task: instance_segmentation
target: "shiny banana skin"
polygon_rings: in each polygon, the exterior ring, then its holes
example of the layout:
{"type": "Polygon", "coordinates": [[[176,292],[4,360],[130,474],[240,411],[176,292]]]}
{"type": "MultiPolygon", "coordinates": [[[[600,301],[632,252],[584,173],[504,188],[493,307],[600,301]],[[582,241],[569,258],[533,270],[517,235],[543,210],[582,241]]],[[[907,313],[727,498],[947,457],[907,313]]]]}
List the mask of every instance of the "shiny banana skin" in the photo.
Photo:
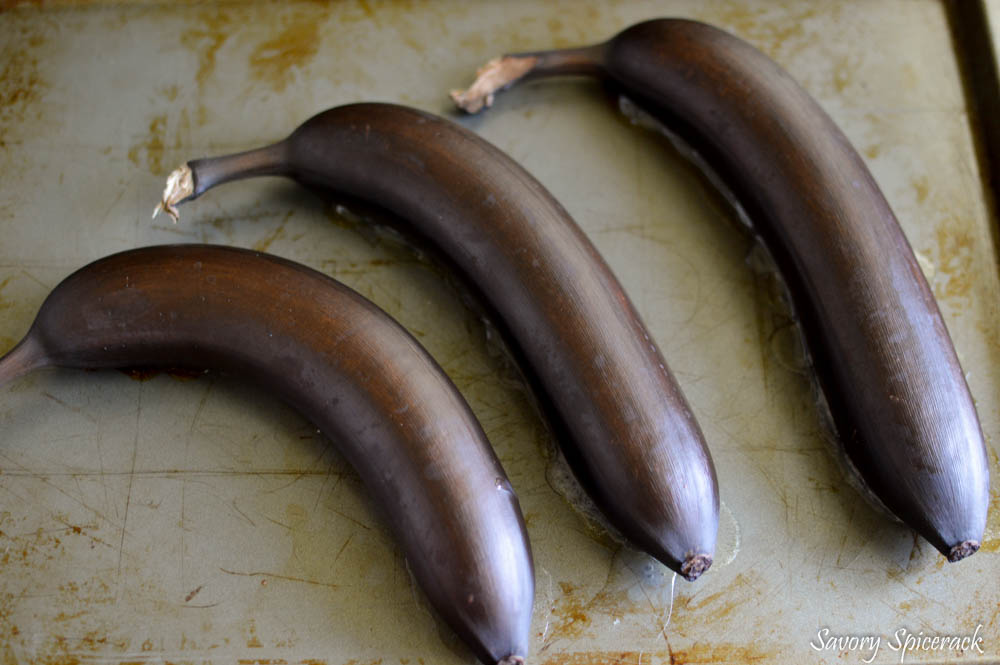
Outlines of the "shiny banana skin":
{"type": "Polygon", "coordinates": [[[966,381],[936,302],[902,230],[867,167],[841,131],[812,98],[774,62],[742,40],[708,25],[688,20],[662,19],[632,25],[605,43],[582,48],[507,56],[488,62],[469,91],[452,93],[457,104],[472,113],[490,104],[495,92],[520,80],[563,74],[581,74],[605,79],[689,144],[721,179],[750,216],[757,234],[774,258],[791,295],[839,440],[849,461],[881,503],[954,562],[972,554],[980,547],[988,510],[989,475],[984,438],[966,381]]]}
{"type": "Polygon", "coordinates": [[[67,277],[46,299],[26,337],[0,361],[0,384],[41,366],[78,368],[175,367],[220,369],[259,383],[295,407],[335,443],[358,473],[401,546],[413,574],[433,606],[485,664],[521,664],[528,647],[533,598],[533,564],[519,503],[477,420],[460,394],[437,364],[403,328],[374,305],[335,280],[303,266],[267,254],[210,245],[172,245],[131,250],[96,261],[67,277]]]}
{"type": "Polygon", "coordinates": [[[612,525],[633,542],[688,579],[696,579],[711,563],[717,533],[719,501],[714,468],[701,432],[679,388],[655,344],[614,275],[570,216],[542,185],[504,153],[466,129],[437,116],[401,106],[385,104],[356,104],[329,109],[304,122],[285,140],[247,153],[190,161],[171,176],[161,207],[175,214],[174,205],[229,180],[267,174],[282,175],[389,210],[411,234],[432,247],[468,280],[492,311],[550,415],[560,443],[577,476],[612,525]]]}

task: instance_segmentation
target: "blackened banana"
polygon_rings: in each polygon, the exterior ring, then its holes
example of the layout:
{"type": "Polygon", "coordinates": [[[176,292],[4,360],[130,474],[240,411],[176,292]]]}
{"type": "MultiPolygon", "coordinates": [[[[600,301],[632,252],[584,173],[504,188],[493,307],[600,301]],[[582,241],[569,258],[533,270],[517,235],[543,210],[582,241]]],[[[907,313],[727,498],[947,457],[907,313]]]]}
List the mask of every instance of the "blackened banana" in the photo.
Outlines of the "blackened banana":
{"type": "Polygon", "coordinates": [[[191,161],[172,174],[160,206],[175,215],[174,205],[229,180],[264,174],[284,175],[384,207],[408,224],[408,229],[440,250],[470,281],[500,318],[529,374],[535,378],[562,432],[560,443],[581,482],[611,522],[625,536],[691,581],[711,565],[718,524],[718,495],[714,468],[697,423],[655,344],[613,274],[573,220],[540,183],[501,151],[458,125],[421,111],[388,104],[357,104],[330,109],[306,121],[286,139],[271,146],[234,155],[191,161]]]}
{"type": "Polygon", "coordinates": [[[0,384],[37,367],[112,368],[136,366],[210,368],[236,373],[275,391],[337,443],[388,520],[413,573],[435,608],[487,665],[522,663],[528,647],[534,587],[532,561],[518,501],[482,430],[463,398],[440,368],[405,330],[373,304],[331,278],[286,260],[246,250],[203,245],[175,245],[132,250],[101,259],[69,276],[49,294],[27,336],[0,361],[0,384]]]}
{"type": "Polygon", "coordinates": [[[989,478],[984,439],[971,396],[940,312],[903,232],[865,164],[844,135],[815,101],[777,64],[745,42],[719,29],[694,21],[663,19],[633,25],[603,44],[575,49],[506,56],[489,62],[469,91],[452,93],[457,104],[472,113],[491,103],[494,93],[518,80],[564,74],[583,74],[607,79],[693,147],[739,200],[776,262],[792,297],[837,432],[849,460],[880,501],[954,562],[978,550],[987,518],[989,478]]]}

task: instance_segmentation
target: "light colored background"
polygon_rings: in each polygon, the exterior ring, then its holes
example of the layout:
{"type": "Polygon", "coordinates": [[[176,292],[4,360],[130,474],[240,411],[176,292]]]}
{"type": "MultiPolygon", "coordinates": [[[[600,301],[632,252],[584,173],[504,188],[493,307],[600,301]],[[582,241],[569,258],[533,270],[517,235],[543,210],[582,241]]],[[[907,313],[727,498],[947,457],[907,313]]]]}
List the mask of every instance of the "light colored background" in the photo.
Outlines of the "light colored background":
{"type": "MultiPolygon", "coordinates": [[[[398,318],[444,366],[479,416],[520,495],[538,568],[531,662],[562,665],[740,662],[858,662],[870,653],[813,651],[817,631],[883,636],[877,663],[900,662],[884,645],[898,629],[969,635],[981,624],[985,655],[966,653],[964,659],[995,662],[1000,654],[1000,502],[994,489],[987,537],[981,553],[953,567],[913,533],[878,516],[846,483],[827,447],[770,278],[747,268],[748,246],[723,202],[691,167],[653,134],[628,125],[593,81],[542,81],[507,93],[487,115],[458,120],[508,152],[553,191],[604,254],[652,329],[703,426],[717,466],[723,503],[717,564],[698,583],[677,582],[671,607],[671,574],[652,560],[608,538],[564,498],[550,439],[522,386],[448,280],[405,248],[339,219],[331,207],[287,181],[263,180],[228,185],[183,208],[183,224],[148,220],[168,170],[186,159],[253,147],[283,136],[307,117],[327,107],[360,100],[392,101],[446,113],[448,89],[468,83],[475,66],[499,52],[598,42],[641,18],[671,14],[704,19],[746,38],[785,66],[839,123],[873,170],[922,261],[962,359],[990,445],[995,479],[1000,347],[996,245],[942,3],[930,0],[831,2],[558,2],[554,3],[354,2],[335,4],[103,5],[13,10],[0,15],[0,352],[23,336],[46,294],[70,271],[114,251],[163,242],[215,242],[265,250],[310,265],[346,282],[398,318]]],[[[460,664],[474,660],[429,611],[350,469],[308,423],[260,389],[212,374],[184,382],[163,374],[141,383],[116,372],[45,371],[0,388],[0,650],[3,662],[243,662],[352,664],[460,664]]],[[[958,658],[947,654],[907,654],[907,663],[958,658]]]]}

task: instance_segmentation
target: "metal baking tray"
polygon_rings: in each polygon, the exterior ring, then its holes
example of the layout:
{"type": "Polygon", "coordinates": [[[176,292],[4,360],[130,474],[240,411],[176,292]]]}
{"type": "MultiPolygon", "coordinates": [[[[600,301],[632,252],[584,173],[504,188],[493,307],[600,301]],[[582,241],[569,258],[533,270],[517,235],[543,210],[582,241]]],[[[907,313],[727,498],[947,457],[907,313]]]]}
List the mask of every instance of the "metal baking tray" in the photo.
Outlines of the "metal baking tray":
{"type": "MultiPolygon", "coordinates": [[[[747,265],[754,247],[734,229],[732,212],[698,172],[655,134],[630,125],[599,84],[570,79],[530,83],[499,97],[493,111],[475,118],[452,116],[520,161],[563,203],[608,260],[654,334],[704,429],[718,469],[722,503],[719,549],[711,571],[692,584],[603,532],[576,499],[529,393],[451,279],[405,246],[341,215],[333,203],[278,178],[230,184],[183,208],[181,224],[148,218],[169,170],[186,159],[253,147],[282,137],[312,113],[360,100],[392,101],[451,115],[446,91],[468,83],[477,64],[501,52],[596,42],[643,18],[666,15],[700,18],[736,33],[771,55],[813,94],[857,146],[893,206],[926,272],[961,357],[988,438],[993,478],[1000,478],[997,456],[1000,320],[996,232],[945,4],[932,0],[825,2],[718,1],[494,3],[356,1],[336,3],[23,3],[0,15],[0,352],[24,335],[47,292],[73,270],[113,251],[168,242],[213,242],[263,250],[306,264],[344,281],[399,319],[443,365],[473,407],[511,477],[526,516],[537,568],[532,664],[863,663],[873,652],[859,646],[816,650],[823,635],[880,637],[875,663],[900,663],[904,654],[889,647],[901,633],[981,637],[964,653],[910,649],[904,662],[997,662],[1000,657],[1000,501],[994,489],[986,540],[977,556],[952,566],[911,531],[878,515],[845,480],[830,451],[771,276],[747,265]]],[[[3,662],[71,663],[182,662],[442,665],[474,662],[469,652],[434,618],[348,465],[310,424],[261,389],[210,372],[199,377],[46,370],[0,388],[0,650],[3,662]]]]}

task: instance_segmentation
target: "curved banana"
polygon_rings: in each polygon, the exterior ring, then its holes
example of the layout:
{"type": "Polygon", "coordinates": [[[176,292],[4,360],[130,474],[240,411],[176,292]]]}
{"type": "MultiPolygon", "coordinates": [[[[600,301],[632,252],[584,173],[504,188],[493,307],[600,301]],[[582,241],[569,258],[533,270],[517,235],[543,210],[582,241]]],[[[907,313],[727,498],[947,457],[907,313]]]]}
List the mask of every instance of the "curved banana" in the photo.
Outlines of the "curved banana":
{"type": "Polygon", "coordinates": [[[522,663],[528,647],[534,586],[531,555],[517,498],[471,410],[442,370],[403,328],[370,302],[333,279],[289,261],[245,250],[204,245],[175,245],[132,250],[101,259],[69,276],[49,294],[27,336],[0,361],[0,384],[37,367],[112,368],[135,366],[175,366],[219,369],[236,373],[273,389],[336,442],[386,516],[414,574],[434,607],[487,665],[522,663]]]}
{"type": "Polygon", "coordinates": [[[386,104],[357,104],[330,109],[301,124],[284,142],[240,154],[192,161],[173,173],[160,206],[176,216],[175,204],[231,179],[275,173],[365,200],[395,213],[419,236],[437,247],[474,285],[497,315],[522,359],[522,368],[540,384],[557,428],[561,430],[560,444],[582,483],[616,529],[691,581],[710,566],[717,533],[718,495],[714,468],[695,419],[654,343],[615,277],[576,224],[540,183],[501,151],[458,125],[414,109],[386,104]]]}
{"type": "Polygon", "coordinates": [[[771,60],[745,42],[709,25],[687,20],[660,19],[633,25],[603,44],[575,49],[506,56],[489,62],[469,91],[452,93],[457,104],[471,113],[490,104],[495,92],[520,80],[564,74],[584,74],[608,79],[692,146],[737,198],[773,256],[789,289],[841,444],[866,485],[888,509],[922,535],[953,562],[978,550],[987,518],[989,478],[984,439],[971,396],[940,312],[903,232],[868,169],[836,125],[795,81],[771,60]]]}

